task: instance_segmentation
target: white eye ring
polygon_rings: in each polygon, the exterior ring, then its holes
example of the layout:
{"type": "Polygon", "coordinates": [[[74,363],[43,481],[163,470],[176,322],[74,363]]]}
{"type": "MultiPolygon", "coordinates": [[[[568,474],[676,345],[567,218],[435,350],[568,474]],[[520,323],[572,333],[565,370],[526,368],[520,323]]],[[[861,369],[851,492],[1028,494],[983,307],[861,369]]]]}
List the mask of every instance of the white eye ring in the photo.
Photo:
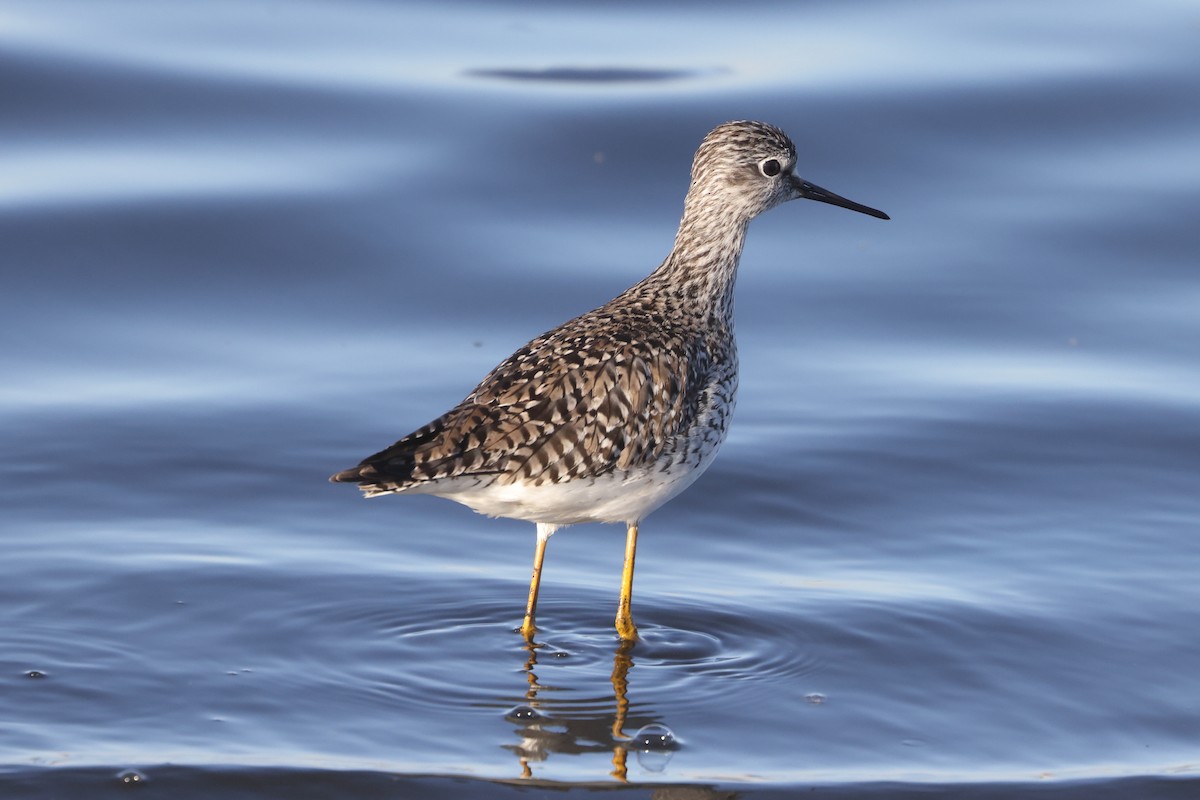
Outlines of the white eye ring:
{"type": "Polygon", "coordinates": [[[763,175],[767,177],[776,177],[782,170],[782,165],[778,159],[770,158],[760,163],[760,170],[763,175]]]}

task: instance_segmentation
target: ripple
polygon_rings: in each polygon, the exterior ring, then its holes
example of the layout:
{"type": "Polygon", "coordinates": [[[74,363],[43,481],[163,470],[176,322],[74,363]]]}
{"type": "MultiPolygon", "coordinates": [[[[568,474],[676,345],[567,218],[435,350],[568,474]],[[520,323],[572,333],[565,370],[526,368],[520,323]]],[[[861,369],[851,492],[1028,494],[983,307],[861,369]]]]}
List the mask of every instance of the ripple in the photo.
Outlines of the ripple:
{"type": "Polygon", "coordinates": [[[502,68],[487,68],[466,70],[463,75],[471,77],[493,78],[513,81],[590,84],[648,83],[666,82],[699,77],[705,73],[695,70],[685,70],[611,67],[591,68],[567,67],[555,67],[540,69],[502,68]]]}
{"type": "MultiPolygon", "coordinates": [[[[287,669],[272,670],[289,695],[335,697],[340,708],[373,707],[374,713],[435,716],[447,721],[482,711],[517,728],[525,756],[550,750],[576,752],[609,749],[629,740],[614,731],[669,731],[663,713],[680,697],[719,686],[735,702],[741,702],[746,687],[759,696],[793,688],[794,679],[821,667],[805,627],[783,615],[728,601],[721,608],[645,594],[637,612],[641,638],[631,645],[621,643],[610,625],[608,594],[562,585],[541,604],[536,645],[529,647],[514,629],[521,612],[522,581],[477,580],[467,594],[442,581],[408,581],[397,591],[387,591],[386,582],[347,577],[311,587],[308,606],[266,611],[256,624],[276,627],[285,639],[307,642],[311,652],[289,651],[287,669]]],[[[674,732],[660,741],[677,741],[674,732]]]]}
{"type": "Polygon", "coordinates": [[[741,680],[769,685],[819,672],[822,667],[809,627],[778,609],[766,610],[727,604],[722,611],[714,611],[706,606],[677,604],[649,612],[640,629],[642,639],[633,653],[638,664],[647,669],[666,673],[676,685],[699,679],[741,680]]]}
{"type": "Polygon", "coordinates": [[[102,146],[90,142],[86,150],[73,143],[51,144],[43,141],[0,157],[0,168],[11,177],[0,189],[0,212],[23,212],[50,207],[99,207],[112,209],[116,204],[225,198],[230,199],[305,192],[316,194],[337,190],[374,174],[380,157],[359,145],[356,153],[338,152],[324,144],[266,148],[258,146],[241,149],[229,143],[217,148],[202,139],[182,152],[177,142],[170,148],[144,142],[102,146]],[[310,167],[302,172],[294,167],[301,160],[310,167]]]}

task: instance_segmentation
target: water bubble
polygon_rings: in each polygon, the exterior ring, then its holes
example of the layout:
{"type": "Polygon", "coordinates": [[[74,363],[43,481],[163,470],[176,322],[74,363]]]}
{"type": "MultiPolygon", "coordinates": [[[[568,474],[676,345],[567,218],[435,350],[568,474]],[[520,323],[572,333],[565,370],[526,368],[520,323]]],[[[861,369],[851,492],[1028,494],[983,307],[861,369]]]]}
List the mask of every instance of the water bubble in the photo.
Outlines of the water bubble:
{"type": "Polygon", "coordinates": [[[671,730],[664,725],[653,723],[640,728],[631,738],[630,749],[636,749],[638,763],[644,769],[650,772],[662,772],[666,767],[678,745],[676,738],[671,730]]]}
{"type": "Polygon", "coordinates": [[[46,673],[40,670],[33,669],[25,672],[25,677],[32,679],[42,679],[47,677],[46,673]]]}
{"type": "Polygon", "coordinates": [[[824,694],[817,692],[806,694],[804,698],[807,703],[815,705],[820,705],[825,703],[827,699],[824,694]]]}
{"type": "Polygon", "coordinates": [[[541,719],[542,715],[535,709],[527,705],[518,705],[505,714],[507,720],[516,721],[522,721],[527,722],[541,719]]]}
{"type": "Polygon", "coordinates": [[[631,740],[631,746],[644,751],[669,751],[677,749],[676,737],[670,729],[664,725],[656,723],[651,723],[639,729],[633,736],[631,740]]]}
{"type": "Polygon", "coordinates": [[[144,785],[147,781],[146,776],[138,771],[130,769],[123,771],[117,775],[117,779],[124,785],[131,786],[139,786],[144,785]]]}

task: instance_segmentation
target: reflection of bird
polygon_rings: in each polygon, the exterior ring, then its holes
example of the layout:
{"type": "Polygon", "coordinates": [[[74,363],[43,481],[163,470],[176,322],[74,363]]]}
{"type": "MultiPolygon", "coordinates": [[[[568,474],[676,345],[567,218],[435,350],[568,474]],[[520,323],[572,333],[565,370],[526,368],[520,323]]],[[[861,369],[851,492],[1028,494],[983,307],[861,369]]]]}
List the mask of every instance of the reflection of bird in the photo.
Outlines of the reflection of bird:
{"type": "MultiPolygon", "coordinates": [[[[613,713],[607,713],[606,703],[583,698],[569,691],[563,697],[562,687],[545,687],[540,684],[536,672],[540,647],[531,643],[525,647],[529,656],[524,667],[528,683],[523,704],[512,708],[505,718],[518,726],[519,744],[502,746],[518,755],[522,778],[533,778],[531,762],[545,761],[551,752],[574,754],[611,751],[613,770],[610,774],[624,783],[627,777],[627,753],[635,748],[641,763],[645,751],[655,749],[668,760],[674,745],[674,736],[664,725],[653,723],[644,726],[631,737],[624,733],[630,710],[628,673],[633,664],[630,653],[635,644],[633,640],[621,640],[617,645],[611,677],[614,705],[613,713]],[[645,731],[666,733],[661,744],[642,735],[645,731]],[[544,688],[551,694],[547,699],[538,699],[544,688]],[[554,713],[559,708],[565,713],[554,713]]],[[[658,761],[650,759],[651,770],[658,761]]]]}
{"type": "Polygon", "coordinates": [[[584,522],[624,522],[628,533],[616,627],[622,639],[636,639],[630,603],[638,524],[646,515],[690,485],[711,462],[726,434],[737,389],[738,367],[733,331],[733,287],[748,223],[757,215],[788,200],[803,198],[834,204],[886,220],[888,215],[835,195],[795,175],[795,146],[781,130],[762,122],[740,121],[719,125],[701,143],[692,166],[692,180],[672,252],[652,274],[613,300],[534,339],[494,369],[456,408],[330,480],[357,483],[367,496],[391,493],[427,493],[452,499],[482,513],[537,522],[537,545],[523,633],[530,641],[546,541],[561,526],[584,522]]]}

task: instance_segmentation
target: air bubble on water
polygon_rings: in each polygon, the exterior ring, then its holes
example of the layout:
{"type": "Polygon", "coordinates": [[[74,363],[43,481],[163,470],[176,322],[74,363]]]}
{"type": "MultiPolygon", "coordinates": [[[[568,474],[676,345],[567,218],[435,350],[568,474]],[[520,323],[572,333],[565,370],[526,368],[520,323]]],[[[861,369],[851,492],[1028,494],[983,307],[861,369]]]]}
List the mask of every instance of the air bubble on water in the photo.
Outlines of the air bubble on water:
{"type": "Polygon", "coordinates": [[[535,709],[527,705],[518,705],[506,713],[506,719],[513,721],[519,721],[528,722],[541,719],[542,715],[535,709]]]}
{"type": "Polygon", "coordinates": [[[130,769],[120,772],[117,776],[118,781],[127,786],[139,786],[144,785],[147,781],[146,776],[139,771],[130,769]]]}
{"type": "Polygon", "coordinates": [[[633,736],[631,740],[632,746],[642,751],[670,751],[677,748],[677,743],[675,735],[667,726],[657,723],[651,723],[639,729],[633,736]]]}
{"type": "Polygon", "coordinates": [[[824,694],[817,692],[806,694],[804,698],[807,703],[814,705],[820,705],[825,703],[827,699],[824,694]]]}
{"type": "Polygon", "coordinates": [[[33,669],[25,672],[25,677],[32,679],[42,679],[47,677],[46,673],[40,670],[33,669]]]}
{"type": "Polygon", "coordinates": [[[635,749],[639,766],[650,772],[663,772],[679,744],[672,731],[663,724],[653,723],[640,728],[631,738],[629,749],[635,749]]]}

